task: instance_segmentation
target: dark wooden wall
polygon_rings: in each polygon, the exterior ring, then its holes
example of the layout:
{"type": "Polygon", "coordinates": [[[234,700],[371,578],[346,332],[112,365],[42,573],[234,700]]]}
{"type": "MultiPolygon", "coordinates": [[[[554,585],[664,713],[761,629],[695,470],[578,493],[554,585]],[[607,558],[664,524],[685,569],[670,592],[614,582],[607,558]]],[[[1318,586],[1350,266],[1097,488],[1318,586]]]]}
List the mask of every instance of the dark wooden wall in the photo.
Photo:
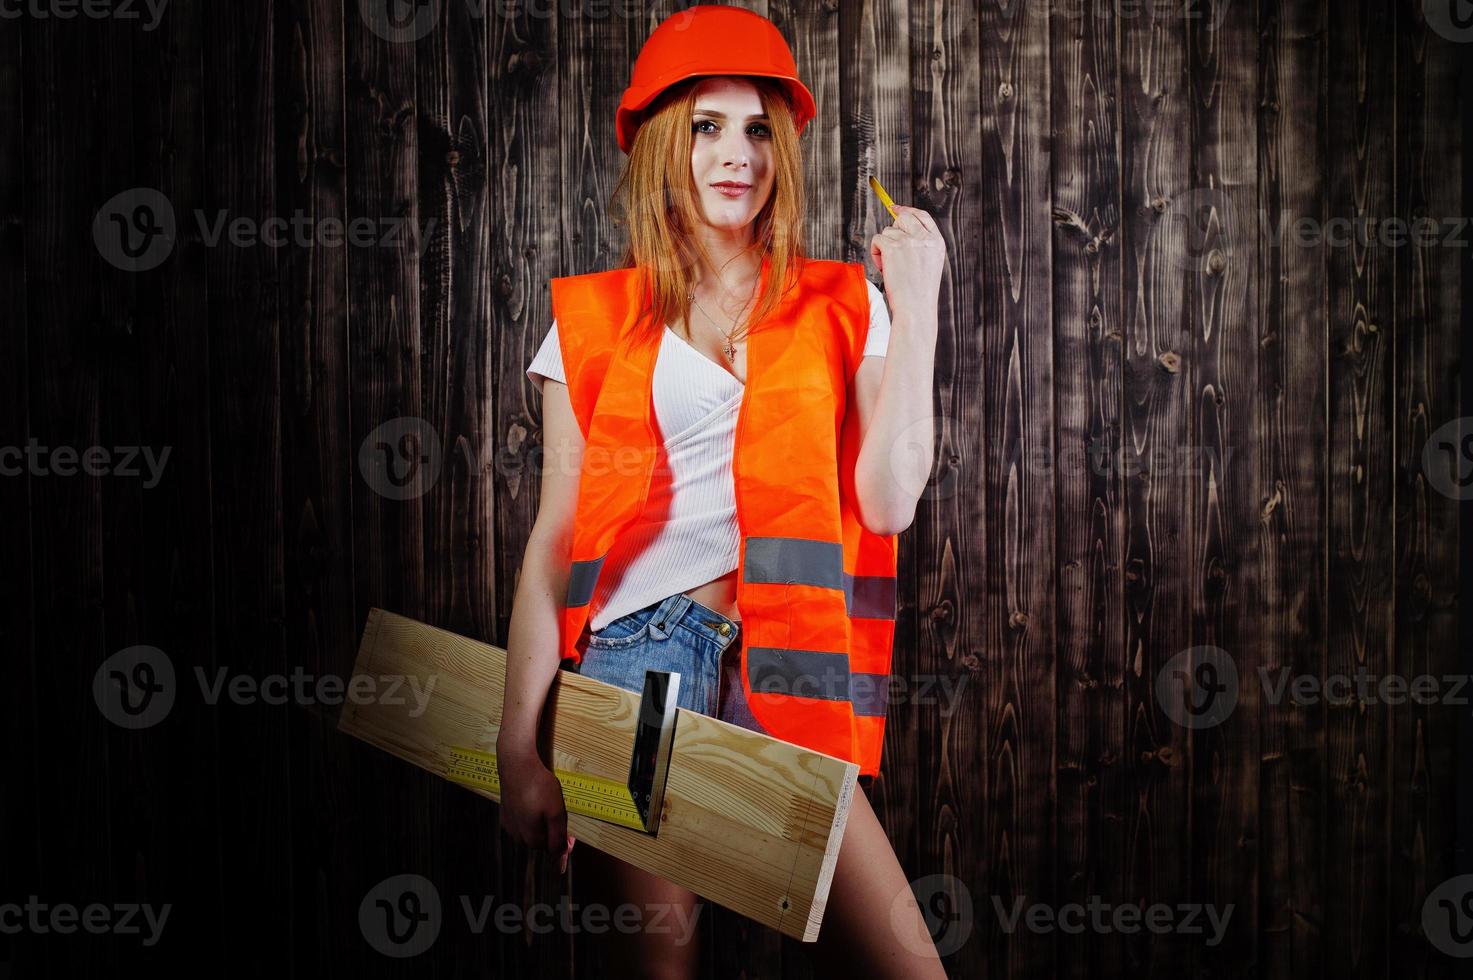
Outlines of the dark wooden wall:
{"type": "MultiPolygon", "coordinates": [[[[1460,414],[1458,327],[1467,244],[1308,247],[1274,233],[1278,218],[1462,216],[1466,97],[1457,72],[1473,47],[1427,21],[1419,0],[1193,0],[945,3],[752,1],[788,36],[821,113],[805,135],[812,252],[861,260],[879,223],[866,175],[935,215],[950,244],[936,363],[937,472],[903,546],[895,673],[963,685],[953,704],[897,698],[873,801],[960,977],[1450,977],[1456,964],[1423,937],[1423,899],[1454,872],[1458,710],[1441,704],[1300,706],[1267,698],[1257,672],[1442,674],[1458,670],[1458,503],[1431,487],[1421,461],[1430,433],[1460,414]],[[1065,902],[1232,904],[1228,942],[1182,933],[1004,931],[994,904],[1065,902]],[[1213,728],[1179,726],[1155,679],[1175,655],[1201,645],[1228,651],[1242,679],[1234,712],[1213,728]],[[1081,453],[1104,449],[1112,465],[1084,466],[1081,453]]],[[[584,17],[545,15],[574,5],[428,2],[434,29],[403,42],[371,29],[356,0],[174,1],[155,30],[121,19],[0,19],[1,445],[169,447],[164,479],[23,474],[0,480],[8,568],[0,637],[9,656],[0,900],[173,904],[161,943],[115,934],[0,936],[0,975],[49,976],[171,965],[230,975],[570,976],[602,973],[584,941],[563,930],[472,933],[458,896],[528,907],[566,893],[553,867],[499,838],[493,806],[333,732],[333,705],[202,704],[193,672],[346,674],[370,605],[503,644],[523,548],[536,508],[540,402],[522,373],[549,324],[549,277],[611,267],[622,243],[606,207],[619,164],[613,111],[640,42],[675,4],[589,4],[584,17]],[[194,227],[194,209],[236,217],[405,218],[431,230],[396,247],[212,246],[194,227]],[[445,904],[439,940],[413,961],[380,956],[359,932],[358,905],[376,882],[403,872],[426,876],[445,904]],[[165,722],[133,732],[106,721],[91,694],[99,663],[135,643],[159,647],[178,672],[178,701],[165,722]],[[162,192],[179,218],[168,261],[140,273],[106,262],[92,236],[93,217],[114,194],[141,186],[162,192]],[[401,444],[381,424],[421,417],[440,446],[438,473],[403,500],[386,497],[364,463],[401,444]]],[[[702,920],[706,976],[809,976],[799,946],[711,908],[702,920]]]]}

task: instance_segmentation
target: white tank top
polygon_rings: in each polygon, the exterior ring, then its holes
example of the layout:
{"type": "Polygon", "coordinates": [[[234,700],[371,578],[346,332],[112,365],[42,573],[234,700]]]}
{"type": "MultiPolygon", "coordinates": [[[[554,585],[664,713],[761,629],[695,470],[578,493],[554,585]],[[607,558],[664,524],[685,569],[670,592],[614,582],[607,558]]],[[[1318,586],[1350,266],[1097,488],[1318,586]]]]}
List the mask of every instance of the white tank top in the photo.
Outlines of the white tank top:
{"type": "MultiPolygon", "coordinates": [[[[654,409],[665,452],[656,463],[644,512],[619,535],[602,567],[590,605],[590,630],[597,631],[616,619],[668,597],[712,581],[738,567],[740,535],[737,523],[731,467],[736,420],[745,385],[666,325],[652,378],[654,409]]],[[[870,319],[863,355],[883,356],[887,353],[891,322],[881,289],[869,281],[870,319]]],[[[525,374],[540,388],[544,377],[566,383],[555,320],[525,374]]]]}

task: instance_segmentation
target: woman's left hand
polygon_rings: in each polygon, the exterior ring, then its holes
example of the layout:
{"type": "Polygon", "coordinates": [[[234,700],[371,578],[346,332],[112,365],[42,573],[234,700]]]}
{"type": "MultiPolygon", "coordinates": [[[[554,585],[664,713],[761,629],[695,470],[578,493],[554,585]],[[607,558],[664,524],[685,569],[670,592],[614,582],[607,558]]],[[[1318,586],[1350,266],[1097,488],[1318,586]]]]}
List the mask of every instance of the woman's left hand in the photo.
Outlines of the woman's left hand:
{"type": "Polygon", "coordinates": [[[894,223],[873,237],[871,243],[871,255],[882,273],[887,299],[892,315],[905,311],[934,319],[937,314],[940,285],[946,257],[946,244],[932,216],[924,210],[896,204],[898,215],[894,223]]]}

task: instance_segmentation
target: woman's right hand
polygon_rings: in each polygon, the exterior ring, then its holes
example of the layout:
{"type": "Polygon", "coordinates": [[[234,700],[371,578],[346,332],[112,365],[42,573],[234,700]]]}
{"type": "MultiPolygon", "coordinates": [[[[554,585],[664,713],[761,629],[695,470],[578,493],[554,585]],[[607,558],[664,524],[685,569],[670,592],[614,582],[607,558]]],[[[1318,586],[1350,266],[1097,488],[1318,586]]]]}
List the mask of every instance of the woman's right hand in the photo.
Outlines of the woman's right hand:
{"type": "Polygon", "coordinates": [[[532,850],[543,850],[560,855],[559,873],[565,873],[575,838],[567,831],[567,816],[561,785],[555,774],[546,767],[535,751],[514,754],[509,758],[498,753],[498,768],[501,788],[500,803],[500,828],[516,841],[532,850]]]}

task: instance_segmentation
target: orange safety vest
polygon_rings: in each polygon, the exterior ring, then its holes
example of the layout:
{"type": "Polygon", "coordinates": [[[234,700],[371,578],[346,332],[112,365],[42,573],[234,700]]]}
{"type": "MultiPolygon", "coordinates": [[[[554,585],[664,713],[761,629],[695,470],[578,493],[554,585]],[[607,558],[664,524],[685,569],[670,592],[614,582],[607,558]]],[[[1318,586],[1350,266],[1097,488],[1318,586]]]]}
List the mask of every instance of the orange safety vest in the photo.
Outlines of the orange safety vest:
{"type": "MultiPolygon", "coordinates": [[[[746,384],[736,423],[732,464],[737,521],[741,535],[736,596],[744,634],[741,656],[742,687],[753,715],[774,737],[859,764],[863,775],[879,775],[896,609],[897,537],[872,534],[859,523],[853,475],[860,447],[857,413],[846,413],[848,384],[862,356],[869,320],[869,298],[862,264],[810,259],[801,265],[787,295],[771,315],[748,329],[746,384]]],[[[561,640],[562,656],[581,663],[589,606],[601,567],[618,535],[643,512],[659,451],[653,403],[653,374],[662,330],[653,330],[639,269],[628,268],[551,279],[551,297],[571,403],[585,441],[570,554],[571,564],[561,640]]],[[[771,260],[763,259],[760,289],[766,285],[771,260]]]]}

